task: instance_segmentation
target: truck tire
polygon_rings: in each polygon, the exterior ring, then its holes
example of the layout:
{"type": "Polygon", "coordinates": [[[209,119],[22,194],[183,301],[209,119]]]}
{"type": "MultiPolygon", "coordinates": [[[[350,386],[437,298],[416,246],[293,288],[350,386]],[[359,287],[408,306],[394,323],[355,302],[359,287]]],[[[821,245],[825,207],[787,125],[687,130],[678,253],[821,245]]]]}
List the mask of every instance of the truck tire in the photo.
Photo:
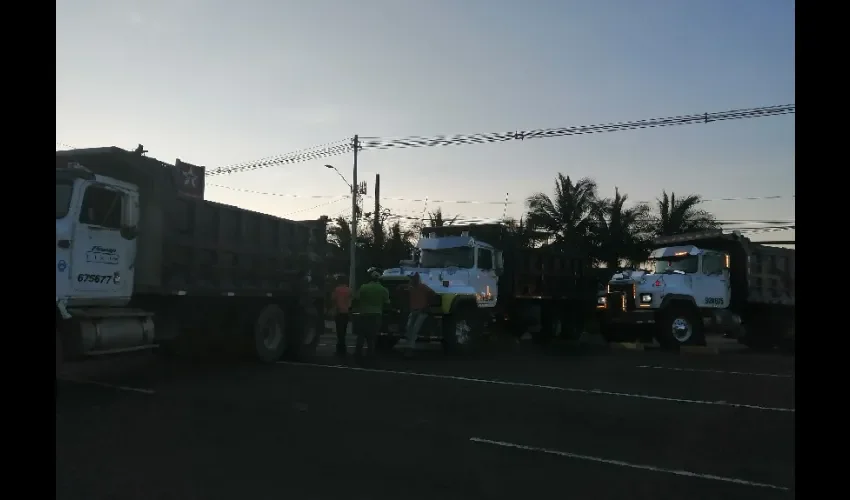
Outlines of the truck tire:
{"type": "Polygon", "coordinates": [[[600,322],[599,327],[599,332],[601,336],[606,343],[618,342],[620,338],[616,330],[610,323],[604,322],[600,322]]]}
{"type": "Polygon", "coordinates": [[[657,328],[656,338],[661,348],[675,350],[684,345],[705,345],[703,322],[694,306],[674,304],[661,313],[657,328]]]}
{"type": "Polygon", "coordinates": [[[532,333],[532,338],[534,342],[540,345],[546,345],[550,343],[555,339],[562,337],[564,325],[563,319],[560,314],[556,311],[549,310],[549,311],[544,310],[542,315],[540,328],[538,332],[532,333]]]}
{"type": "Polygon", "coordinates": [[[752,317],[743,325],[744,331],[743,339],[738,340],[752,351],[759,352],[766,352],[771,350],[777,345],[779,336],[776,332],[776,325],[772,318],[766,314],[752,317]]]}
{"type": "Polygon", "coordinates": [[[254,323],[251,337],[253,350],[252,354],[260,361],[264,363],[273,363],[279,360],[285,352],[288,342],[286,316],[283,310],[275,304],[268,304],[260,311],[254,323]]]}
{"type": "Polygon", "coordinates": [[[315,306],[309,306],[299,310],[293,314],[293,321],[288,332],[287,345],[284,355],[286,359],[302,361],[307,360],[315,355],[325,328],[324,323],[324,319],[315,306]]]}
{"type": "Polygon", "coordinates": [[[444,319],[442,344],[445,352],[449,354],[471,352],[475,350],[480,342],[482,333],[482,326],[476,314],[477,312],[474,306],[464,306],[444,319]]]}

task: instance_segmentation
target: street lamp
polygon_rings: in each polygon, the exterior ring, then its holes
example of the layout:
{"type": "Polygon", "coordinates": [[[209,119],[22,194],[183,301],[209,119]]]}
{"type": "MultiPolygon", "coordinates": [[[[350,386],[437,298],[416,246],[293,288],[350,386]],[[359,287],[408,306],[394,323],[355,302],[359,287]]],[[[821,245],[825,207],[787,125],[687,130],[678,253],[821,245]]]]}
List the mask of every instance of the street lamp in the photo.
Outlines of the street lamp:
{"type": "Polygon", "coordinates": [[[326,168],[334,170],[340,177],[349,187],[353,194],[354,190],[352,184],[350,184],[344,176],[335,166],[328,164],[325,165],[326,168]]]}
{"type": "Polygon", "coordinates": [[[357,227],[357,164],[355,161],[353,169],[353,182],[349,183],[338,169],[334,165],[326,164],[325,167],[334,170],[343,180],[349,187],[352,200],[352,221],[350,227],[351,239],[350,246],[349,286],[353,293],[356,285],[355,275],[356,273],[356,249],[357,227]]]}

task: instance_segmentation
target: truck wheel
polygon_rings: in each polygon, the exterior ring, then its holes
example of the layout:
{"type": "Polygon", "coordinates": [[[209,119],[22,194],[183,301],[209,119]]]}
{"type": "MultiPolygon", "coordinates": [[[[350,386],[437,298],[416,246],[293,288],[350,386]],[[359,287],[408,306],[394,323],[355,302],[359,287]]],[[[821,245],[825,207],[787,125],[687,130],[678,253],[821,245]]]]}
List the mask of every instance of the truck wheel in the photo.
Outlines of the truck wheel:
{"type": "Polygon", "coordinates": [[[563,327],[563,322],[561,317],[559,314],[552,312],[544,312],[542,320],[542,324],[538,332],[532,334],[532,338],[535,343],[542,345],[548,344],[554,339],[562,337],[563,327]]]}
{"type": "Polygon", "coordinates": [[[304,360],[314,356],[318,348],[324,328],[324,319],[319,313],[318,308],[309,305],[308,307],[299,311],[295,317],[292,327],[288,332],[287,345],[285,353],[285,358],[293,360],[304,360]]]}
{"type": "Polygon", "coordinates": [[[679,306],[674,306],[663,314],[659,323],[657,339],[662,348],[673,349],[677,349],[681,346],[686,345],[705,345],[705,341],[703,329],[702,319],[692,308],[679,306]]]}
{"type": "Polygon", "coordinates": [[[756,317],[751,317],[749,321],[743,325],[744,331],[743,338],[738,341],[753,351],[760,352],[764,352],[772,350],[777,343],[776,325],[766,313],[756,317]]]}
{"type": "Polygon", "coordinates": [[[599,325],[599,332],[601,336],[606,343],[616,342],[620,339],[615,329],[610,324],[601,322],[599,325]]]}
{"type": "Polygon", "coordinates": [[[479,342],[481,334],[481,330],[476,317],[475,310],[470,307],[466,307],[454,313],[445,321],[443,333],[443,346],[446,353],[467,352],[473,351],[479,342]]]}
{"type": "Polygon", "coordinates": [[[260,362],[267,363],[273,363],[280,359],[287,347],[287,338],[286,317],[282,309],[275,304],[269,304],[262,309],[254,324],[252,340],[253,340],[253,353],[260,362]]]}

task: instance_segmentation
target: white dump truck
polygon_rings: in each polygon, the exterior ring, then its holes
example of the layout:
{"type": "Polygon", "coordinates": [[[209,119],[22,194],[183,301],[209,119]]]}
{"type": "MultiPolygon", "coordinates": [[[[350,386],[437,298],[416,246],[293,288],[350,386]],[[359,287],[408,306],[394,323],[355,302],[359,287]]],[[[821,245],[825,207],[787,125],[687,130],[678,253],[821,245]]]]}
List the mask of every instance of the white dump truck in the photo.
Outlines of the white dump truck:
{"type": "Polygon", "coordinates": [[[616,273],[597,299],[597,311],[602,335],[609,341],[650,341],[654,337],[662,347],[675,349],[683,345],[705,345],[705,333],[713,332],[736,336],[740,342],[756,349],[767,349],[777,346],[794,350],[795,287],[795,250],[756,244],[737,232],[709,231],[658,238],[654,243],[659,246],[648,255],[651,270],[616,273]]]}
{"type": "Polygon", "coordinates": [[[314,351],[323,327],[321,315],[326,237],[325,220],[297,222],[204,200],[204,168],[179,161],[172,165],[115,147],[56,151],[56,349],[57,375],[64,359],[118,353],[158,346],[178,350],[192,346],[216,346],[248,353],[263,362],[273,362],[285,355],[299,356],[314,351]]]}
{"type": "Polygon", "coordinates": [[[400,267],[385,270],[380,281],[390,290],[392,307],[385,313],[380,345],[385,348],[393,346],[404,334],[408,312],[407,286],[413,274],[419,274],[422,282],[434,292],[428,320],[420,332],[420,341],[440,340],[447,350],[472,350],[480,338],[499,329],[519,337],[529,332],[540,344],[559,337],[568,338],[579,332],[587,312],[592,313],[595,289],[587,273],[591,263],[587,255],[559,251],[549,248],[517,248],[510,237],[508,228],[501,224],[473,224],[423,228],[413,260],[403,262],[400,267]]]}

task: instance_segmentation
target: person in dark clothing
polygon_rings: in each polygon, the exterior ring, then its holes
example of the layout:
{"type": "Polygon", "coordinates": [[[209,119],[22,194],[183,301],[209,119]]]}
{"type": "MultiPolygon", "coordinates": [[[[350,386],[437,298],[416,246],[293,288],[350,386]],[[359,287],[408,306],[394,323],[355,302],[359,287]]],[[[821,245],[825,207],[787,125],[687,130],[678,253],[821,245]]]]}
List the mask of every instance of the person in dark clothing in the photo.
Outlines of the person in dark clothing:
{"type": "Polygon", "coordinates": [[[332,293],[331,300],[334,308],[336,333],[337,337],[336,354],[343,355],[347,354],[345,339],[349,322],[349,315],[351,307],[351,290],[347,285],[344,277],[339,277],[339,283],[332,293]]]}
{"type": "Polygon", "coordinates": [[[359,288],[356,296],[358,315],[356,330],[355,358],[362,359],[364,343],[368,346],[368,357],[370,361],[375,362],[375,347],[376,339],[380,332],[384,307],[390,304],[388,291],[379,281],[380,273],[373,270],[370,274],[370,281],[359,288]]]}

